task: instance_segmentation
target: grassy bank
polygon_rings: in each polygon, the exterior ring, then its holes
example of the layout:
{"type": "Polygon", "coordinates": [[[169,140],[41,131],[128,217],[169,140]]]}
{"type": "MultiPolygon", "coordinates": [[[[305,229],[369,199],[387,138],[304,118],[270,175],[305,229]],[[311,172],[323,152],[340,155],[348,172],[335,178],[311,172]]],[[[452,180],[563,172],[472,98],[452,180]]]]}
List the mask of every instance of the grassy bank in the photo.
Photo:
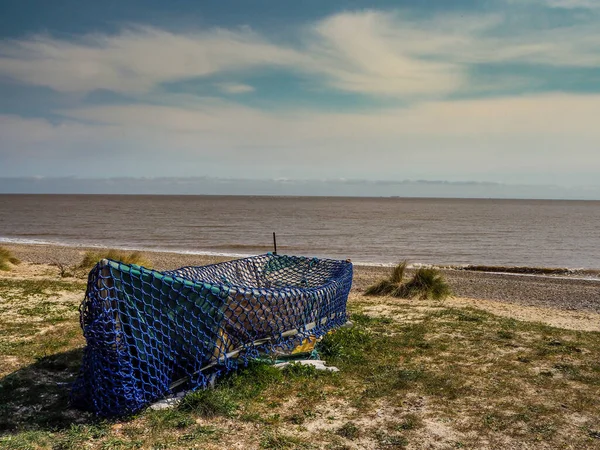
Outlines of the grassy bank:
{"type": "Polygon", "coordinates": [[[76,310],[85,290],[84,282],[44,279],[29,280],[0,278],[0,447],[10,449],[79,449],[85,445],[91,449],[231,448],[237,445],[247,448],[597,448],[600,444],[600,425],[598,421],[600,382],[600,333],[571,331],[500,317],[470,308],[453,308],[432,300],[403,300],[353,295],[349,303],[355,327],[336,331],[321,344],[321,354],[328,363],[339,367],[340,373],[324,373],[296,366],[282,372],[265,365],[255,365],[221,380],[216,389],[191,395],[177,410],[146,411],[122,421],[100,421],[86,413],[67,408],[69,385],[77,374],[83,343],[76,310]]]}

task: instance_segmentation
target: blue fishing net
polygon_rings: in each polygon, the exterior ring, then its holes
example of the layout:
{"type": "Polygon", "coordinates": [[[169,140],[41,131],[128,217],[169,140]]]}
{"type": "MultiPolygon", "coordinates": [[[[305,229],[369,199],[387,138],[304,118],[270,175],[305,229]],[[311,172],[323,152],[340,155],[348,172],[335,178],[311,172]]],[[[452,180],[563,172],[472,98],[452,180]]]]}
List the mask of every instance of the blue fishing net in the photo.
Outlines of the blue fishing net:
{"type": "Polygon", "coordinates": [[[116,416],[134,413],[155,400],[180,388],[193,390],[206,387],[209,381],[257,357],[285,355],[308,338],[319,338],[332,329],[346,323],[346,304],[352,281],[352,264],[347,261],[268,254],[201,267],[186,267],[171,271],[160,272],[111,260],[103,260],[90,272],[85,299],[80,308],[80,321],[87,343],[79,376],[72,389],[71,400],[74,405],[90,410],[102,416],[116,416]]]}

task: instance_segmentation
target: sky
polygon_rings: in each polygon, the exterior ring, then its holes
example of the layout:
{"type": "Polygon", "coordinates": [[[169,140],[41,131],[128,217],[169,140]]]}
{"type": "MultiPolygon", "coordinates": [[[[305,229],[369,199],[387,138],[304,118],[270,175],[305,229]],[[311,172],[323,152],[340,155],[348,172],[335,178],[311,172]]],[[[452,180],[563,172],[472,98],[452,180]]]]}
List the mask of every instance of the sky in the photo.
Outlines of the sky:
{"type": "Polygon", "coordinates": [[[566,198],[600,199],[600,0],[522,0],[336,1],[233,0],[228,2],[183,0],[60,0],[3,0],[0,4],[0,192],[235,193],[239,194],[376,195],[566,198]]]}

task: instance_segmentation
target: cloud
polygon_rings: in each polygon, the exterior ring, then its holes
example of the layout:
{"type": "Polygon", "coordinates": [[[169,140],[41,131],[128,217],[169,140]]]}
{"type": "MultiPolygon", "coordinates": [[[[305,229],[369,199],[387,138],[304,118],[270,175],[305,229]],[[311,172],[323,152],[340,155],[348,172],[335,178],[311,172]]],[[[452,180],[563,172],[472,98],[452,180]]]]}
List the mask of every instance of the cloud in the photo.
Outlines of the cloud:
{"type": "Polygon", "coordinates": [[[551,8],[576,9],[581,8],[585,9],[589,9],[600,8],[600,3],[596,0],[542,0],[551,8]]]}
{"type": "Polygon", "coordinates": [[[580,9],[596,9],[600,8],[600,3],[596,0],[503,0],[509,5],[524,6],[522,5],[531,6],[540,6],[555,9],[573,10],[580,9]]]}
{"type": "Polygon", "coordinates": [[[35,36],[27,39],[5,41],[0,47],[0,73],[26,83],[48,86],[62,92],[87,92],[98,89],[105,89],[125,93],[147,92],[161,83],[211,75],[216,73],[257,66],[289,65],[301,58],[296,52],[267,42],[260,36],[247,29],[235,30],[216,29],[194,33],[175,33],[150,27],[137,27],[124,30],[115,35],[92,34],[72,40],[59,39],[48,36],[35,36]]]}
{"type": "Polygon", "coordinates": [[[410,96],[426,94],[435,94],[451,92],[461,86],[465,75],[464,68],[451,62],[430,60],[420,57],[428,50],[422,41],[432,42],[441,38],[425,21],[416,26],[408,19],[401,15],[371,11],[353,13],[349,12],[336,15],[321,21],[313,27],[307,38],[308,44],[305,50],[311,61],[310,69],[325,75],[330,85],[344,91],[374,94],[390,94],[399,93],[410,96]]]}
{"type": "MultiPolygon", "coordinates": [[[[139,27],[126,29],[115,35],[89,35],[70,40],[60,39],[49,36],[35,36],[27,39],[7,41],[0,45],[0,73],[26,83],[48,86],[62,92],[87,92],[97,89],[106,89],[124,93],[147,93],[160,84],[229,72],[249,70],[254,68],[283,67],[302,73],[325,77],[329,85],[346,91],[387,94],[420,94],[424,92],[447,92],[457,87],[460,82],[460,68],[450,64],[423,60],[407,52],[411,45],[411,39],[402,41],[393,32],[395,27],[408,24],[398,23],[381,13],[341,13],[302,29],[299,39],[304,43],[295,47],[272,43],[265,38],[247,28],[236,30],[212,29],[198,32],[176,33],[149,27],[139,27]]],[[[233,89],[240,93],[239,87],[225,86],[228,92],[233,89]]]]}
{"type": "MultiPolygon", "coordinates": [[[[484,99],[422,102],[409,108],[394,108],[361,112],[327,113],[310,110],[277,111],[273,113],[222,101],[207,102],[201,99],[184,107],[152,105],[115,105],[84,107],[61,111],[65,117],[114,126],[206,134],[234,139],[239,137],[230,132],[235,129],[238,135],[248,134],[255,137],[257,143],[267,140],[273,143],[277,136],[310,137],[342,137],[361,132],[363,137],[400,136],[429,133],[458,136],[520,134],[553,134],[562,133],[586,135],[599,133],[596,118],[600,116],[600,95],[574,95],[555,93],[535,95],[484,99]],[[258,129],[265,133],[256,133],[258,129]]],[[[248,142],[248,138],[242,138],[242,142],[248,142]]]]}
{"type": "Polygon", "coordinates": [[[136,176],[182,176],[211,174],[215,176],[292,178],[305,177],[330,177],[387,179],[414,178],[564,184],[596,180],[600,167],[597,145],[600,135],[596,118],[600,116],[600,95],[550,95],[454,101],[431,101],[410,107],[366,112],[327,113],[310,110],[281,112],[263,111],[222,101],[190,103],[185,107],[150,105],[104,105],[62,111],[66,118],[59,126],[43,120],[0,115],[0,176],[25,174],[99,176],[131,175],[136,176]]]}
{"type": "MultiPolygon", "coordinates": [[[[248,28],[228,29],[217,28],[188,32],[176,32],[142,26],[126,28],[116,34],[93,34],[66,39],[43,35],[0,42],[0,75],[28,84],[47,86],[61,92],[90,92],[101,88],[127,94],[143,94],[155,91],[163,83],[228,74],[243,75],[249,71],[281,68],[320,79],[322,85],[348,92],[379,96],[438,98],[459,89],[468,87],[474,82],[469,77],[469,66],[481,63],[516,63],[579,67],[597,67],[600,63],[600,35],[597,21],[591,19],[575,25],[540,28],[527,27],[515,28],[503,14],[469,15],[441,14],[426,18],[417,18],[405,12],[360,11],[339,13],[291,31],[293,44],[276,41],[248,28]]],[[[249,87],[236,83],[220,85],[228,93],[248,92],[249,87]]],[[[583,0],[569,4],[587,4],[583,0]]],[[[552,4],[567,4],[566,0],[552,4]]]]}
{"type": "Polygon", "coordinates": [[[251,92],[255,91],[255,88],[249,85],[244,84],[240,83],[220,83],[216,85],[221,91],[227,94],[242,94],[251,92]]]}

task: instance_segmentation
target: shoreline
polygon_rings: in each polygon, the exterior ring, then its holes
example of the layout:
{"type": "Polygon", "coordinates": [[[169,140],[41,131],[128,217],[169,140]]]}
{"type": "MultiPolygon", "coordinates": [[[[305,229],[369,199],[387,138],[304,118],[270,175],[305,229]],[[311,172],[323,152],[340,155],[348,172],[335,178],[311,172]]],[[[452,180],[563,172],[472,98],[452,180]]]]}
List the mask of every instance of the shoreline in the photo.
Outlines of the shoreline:
{"type": "MultiPolygon", "coordinates": [[[[440,268],[456,298],[464,298],[500,302],[515,305],[546,308],[557,310],[586,312],[600,314],[600,280],[582,278],[574,276],[568,277],[498,273],[440,268]]],[[[56,264],[75,265],[81,261],[86,250],[97,251],[105,247],[72,247],[43,244],[1,244],[22,261],[34,265],[44,265],[49,268],[56,264]]],[[[167,270],[187,266],[212,264],[232,259],[226,256],[187,254],[167,252],[140,251],[155,270],[167,270]]],[[[355,263],[352,292],[357,295],[361,295],[367,287],[379,279],[389,275],[389,266],[367,266],[355,263]]]]}
{"type": "MultiPolygon", "coordinates": [[[[469,264],[440,264],[413,262],[409,261],[408,269],[435,268],[444,271],[460,271],[504,275],[559,279],[581,279],[600,282],[600,268],[584,268],[529,266],[493,266],[469,264]]],[[[16,238],[6,238],[0,237],[0,247],[19,249],[21,247],[52,247],[70,249],[81,251],[89,251],[111,249],[152,254],[179,255],[183,257],[214,258],[222,260],[243,258],[263,253],[246,253],[222,252],[203,250],[193,250],[150,248],[130,246],[107,246],[100,244],[89,244],[83,243],[79,244],[59,243],[48,241],[31,240],[16,238]]],[[[353,261],[353,266],[358,267],[388,269],[394,267],[396,263],[364,261],[353,261]]]]}

